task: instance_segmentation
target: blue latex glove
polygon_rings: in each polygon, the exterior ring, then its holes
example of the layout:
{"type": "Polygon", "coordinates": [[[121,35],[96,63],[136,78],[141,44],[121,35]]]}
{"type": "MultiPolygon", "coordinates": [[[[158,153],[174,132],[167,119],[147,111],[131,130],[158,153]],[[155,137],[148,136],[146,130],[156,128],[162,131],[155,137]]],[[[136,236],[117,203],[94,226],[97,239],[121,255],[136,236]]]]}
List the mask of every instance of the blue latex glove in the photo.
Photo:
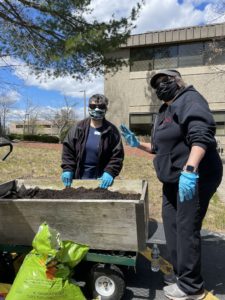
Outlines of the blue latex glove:
{"type": "Polygon", "coordinates": [[[139,147],[140,143],[134,133],[127,128],[124,124],[121,124],[119,128],[120,128],[121,132],[122,135],[127,143],[132,147],[139,147]]]}
{"type": "Polygon", "coordinates": [[[179,194],[180,202],[182,202],[185,200],[189,200],[193,199],[194,196],[196,191],[196,186],[197,180],[199,177],[200,176],[196,173],[181,172],[181,174],[179,180],[179,194]]]}
{"type": "Polygon", "coordinates": [[[104,172],[102,176],[99,178],[97,179],[101,180],[101,182],[99,186],[101,188],[106,189],[110,186],[112,185],[114,179],[109,173],[105,172],[104,172]]]}
{"type": "Polygon", "coordinates": [[[72,183],[73,179],[74,173],[73,171],[66,171],[62,173],[61,178],[62,181],[65,187],[70,187],[72,183]]]}

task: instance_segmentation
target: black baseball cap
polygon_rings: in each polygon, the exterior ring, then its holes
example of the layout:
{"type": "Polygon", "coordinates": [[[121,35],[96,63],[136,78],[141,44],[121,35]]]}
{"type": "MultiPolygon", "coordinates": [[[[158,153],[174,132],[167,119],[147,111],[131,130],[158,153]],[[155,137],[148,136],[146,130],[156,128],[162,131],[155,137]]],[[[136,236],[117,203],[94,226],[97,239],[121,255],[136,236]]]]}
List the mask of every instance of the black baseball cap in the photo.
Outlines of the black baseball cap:
{"type": "Polygon", "coordinates": [[[155,89],[156,87],[156,83],[157,79],[161,76],[166,75],[174,77],[176,76],[181,77],[181,74],[176,70],[172,70],[164,69],[166,70],[162,70],[158,71],[155,75],[154,74],[150,81],[150,85],[155,89]]]}

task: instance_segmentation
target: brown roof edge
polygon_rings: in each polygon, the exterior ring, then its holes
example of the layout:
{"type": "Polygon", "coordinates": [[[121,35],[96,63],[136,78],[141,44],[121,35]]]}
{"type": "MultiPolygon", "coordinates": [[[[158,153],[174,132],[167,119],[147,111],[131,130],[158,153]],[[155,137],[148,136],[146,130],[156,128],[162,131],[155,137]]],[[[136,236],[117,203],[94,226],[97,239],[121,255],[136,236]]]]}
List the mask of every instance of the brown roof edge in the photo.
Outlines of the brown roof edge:
{"type": "Polygon", "coordinates": [[[183,27],[163,30],[146,32],[144,33],[131,35],[128,39],[126,44],[121,45],[121,48],[133,47],[138,46],[151,45],[168,43],[181,42],[185,42],[197,40],[202,40],[225,36],[225,22],[219,23],[203,25],[183,27]]]}

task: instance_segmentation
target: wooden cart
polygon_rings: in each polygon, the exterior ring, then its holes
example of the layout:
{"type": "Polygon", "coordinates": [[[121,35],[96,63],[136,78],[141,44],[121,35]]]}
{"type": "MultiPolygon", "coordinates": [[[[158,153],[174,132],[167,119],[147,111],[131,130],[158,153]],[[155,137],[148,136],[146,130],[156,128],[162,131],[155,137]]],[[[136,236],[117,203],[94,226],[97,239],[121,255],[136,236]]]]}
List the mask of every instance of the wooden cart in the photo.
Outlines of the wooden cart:
{"type": "MultiPolygon", "coordinates": [[[[114,185],[108,189],[115,191],[122,193],[135,193],[140,194],[139,200],[119,199],[77,199],[0,199],[0,250],[12,252],[23,253],[30,251],[32,242],[40,224],[45,221],[60,233],[62,240],[71,240],[75,242],[88,245],[90,249],[85,259],[90,262],[95,262],[91,270],[91,284],[93,296],[100,295],[102,300],[119,300],[123,296],[125,285],[123,275],[118,265],[135,266],[136,262],[136,256],[138,252],[146,252],[146,243],[148,236],[149,205],[148,200],[148,185],[147,181],[135,180],[115,180],[114,185]]],[[[36,180],[16,180],[0,185],[0,197],[12,189],[17,189],[23,184],[26,188],[35,187],[57,189],[63,189],[61,183],[54,183],[50,180],[42,179],[36,180]]],[[[80,180],[72,182],[74,187],[96,188],[99,183],[97,180],[80,180]]]]}

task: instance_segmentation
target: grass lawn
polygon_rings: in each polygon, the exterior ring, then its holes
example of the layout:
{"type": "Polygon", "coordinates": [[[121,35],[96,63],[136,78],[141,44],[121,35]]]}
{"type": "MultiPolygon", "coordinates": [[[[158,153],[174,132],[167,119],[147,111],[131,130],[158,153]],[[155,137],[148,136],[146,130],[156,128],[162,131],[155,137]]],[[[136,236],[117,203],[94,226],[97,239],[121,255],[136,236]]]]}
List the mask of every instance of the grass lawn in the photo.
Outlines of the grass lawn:
{"type": "MultiPolygon", "coordinates": [[[[27,147],[26,144],[21,143],[15,144],[13,152],[6,161],[0,163],[0,183],[1,183],[18,178],[45,178],[49,177],[56,182],[60,180],[61,170],[60,166],[61,160],[61,151],[56,148],[52,149],[40,146],[32,147],[27,147]]],[[[149,185],[150,210],[151,218],[161,221],[161,185],[156,176],[151,159],[144,157],[126,156],[123,169],[119,177],[121,179],[148,179],[149,185]]],[[[216,193],[210,203],[210,205],[203,226],[206,229],[213,231],[225,232],[225,205],[221,202],[216,193]]]]}

